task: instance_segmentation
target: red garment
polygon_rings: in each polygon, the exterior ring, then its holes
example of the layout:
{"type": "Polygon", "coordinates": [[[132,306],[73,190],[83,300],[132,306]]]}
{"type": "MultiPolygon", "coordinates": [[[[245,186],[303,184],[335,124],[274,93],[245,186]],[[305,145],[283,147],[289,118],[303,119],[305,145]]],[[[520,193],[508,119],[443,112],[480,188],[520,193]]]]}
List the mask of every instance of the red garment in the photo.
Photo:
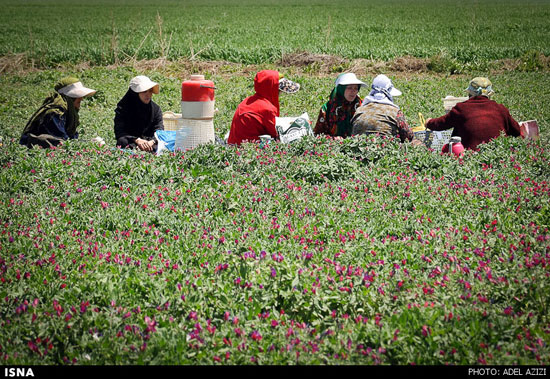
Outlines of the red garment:
{"type": "Polygon", "coordinates": [[[431,130],[440,131],[454,128],[452,135],[461,137],[461,143],[467,149],[471,149],[476,150],[479,144],[488,142],[492,139],[498,137],[503,130],[507,136],[520,136],[520,126],[512,117],[507,108],[484,96],[475,96],[464,102],[456,104],[449,113],[441,117],[429,120],[426,124],[426,128],[431,130]]]}
{"type": "Polygon", "coordinates": [[[257,73],[254,80],[254,86],[256,93],[252,96],[248,97],[239,104],[233,118],[228,141],[229,144],[239,144],[245,141],[258,141],[260,135],[269,135],[274,138],[278,137],[275,127],[275,117],[279,117],[279,72],[271,70],[264,70],[257,73]]]}

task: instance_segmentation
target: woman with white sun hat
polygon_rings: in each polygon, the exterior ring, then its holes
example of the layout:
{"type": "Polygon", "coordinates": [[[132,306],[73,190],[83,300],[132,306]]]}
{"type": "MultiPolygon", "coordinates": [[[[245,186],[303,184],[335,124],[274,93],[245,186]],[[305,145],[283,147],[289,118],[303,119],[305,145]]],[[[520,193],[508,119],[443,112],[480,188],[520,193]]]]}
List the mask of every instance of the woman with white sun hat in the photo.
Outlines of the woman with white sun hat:
{"type": "Polygon", "coordinates": [[[123,98],[119,101],[115,110],[114,127],[115,137],[117,141],[117,146],[124,148],[138,149],[142,151],[151,152],[156,151],[158,142],[154,135],[157,130],[164,130],[162,112],[160,106],[152,101],[152,96],[159,93],[159,84],[151,80],[146,76],[140,75],[131,79],[129,88],[123,98]]]}
{"type": "Polygon", "coordinates": [[[318,119],[314,129],[314,133],[328,135],[334,137],[347,137],[352,135],[352,129],[351,120],[354,115],[356,110],[361,104],[361,98],[357,95],[361,87],[366,87],[365,83],[358,79],[354,73],[343,73],[338,76],[328,101],[323,105],[319,113],[318,119]]]}
{"type": "Polygon", "coordinates": [[[395,87],[390,79],[385,75],[381,74],[374,78],[371,86],[371,90],[369,94],[364,100],[360,108],[358,108],[352,121],[353,127],[353,135],[368,134],[377,134],[386,136],[399,138],[401,142],[410,141],[416,144],[421,144],[421,142],[414,139],[414,133],[408,124],[403,113],[394,101],[394,97],[400,96],[403,93],[395,87]]]}
{"type": "Polygon", "coordinates": [[[82,83],[76,78],[72,77],[65,77],[58,82],[54,87],[55,91],[48,97],[44,100],[42,105],[31,117],[27,123],[22,133],[20,140],[20,144],[30,147],[37,145],[46,148],[57,146],[61,141],[71,139],[78,139],[78,134],[77,129],[79,125],[79,112],[82,99],[96,93],[96,90],[84,87],[82,83]]]}

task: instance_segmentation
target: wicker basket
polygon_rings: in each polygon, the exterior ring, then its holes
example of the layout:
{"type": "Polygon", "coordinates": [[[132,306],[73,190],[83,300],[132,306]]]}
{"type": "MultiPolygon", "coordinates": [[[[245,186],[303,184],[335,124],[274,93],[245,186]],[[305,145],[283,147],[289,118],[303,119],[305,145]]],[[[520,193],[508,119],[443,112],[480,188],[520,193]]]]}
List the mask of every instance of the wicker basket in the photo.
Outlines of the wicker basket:
{"type": "Polygon", "coordinates": [[[445,113],[449,113],[452,108],[458,103],[463,102],[468,100],[468,97],[461,97],[447,96],[443,99],[442,100],[444,105],[445,113]]]}
{"type": "Polygon", "coordinates": [[[176,131],[182,127],[182,115],[169,111],[163,113],[163,118],[164,130],[171,131],[176,131]]]}
{"type": "Polygon", "coordinates": [[[180,121],[182,126],[176,131],[176,138],[174,148],[176,150],[180,150],[184,151],[188,149],[192,149],[201,144],[211,143],[215,141],[215,136],[213,119],[202,120],[192,119],[182,119],[180,121]]]}

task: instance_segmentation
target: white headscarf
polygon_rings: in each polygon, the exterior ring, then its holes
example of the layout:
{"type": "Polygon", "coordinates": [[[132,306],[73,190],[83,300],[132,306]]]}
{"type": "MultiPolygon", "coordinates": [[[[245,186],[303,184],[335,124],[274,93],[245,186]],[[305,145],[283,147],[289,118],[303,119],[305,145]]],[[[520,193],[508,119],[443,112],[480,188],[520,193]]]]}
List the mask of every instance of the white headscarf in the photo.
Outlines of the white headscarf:
{"type": "Polygon", "coordinates": [[[393,96],[398,96],[402,94],[399,90],[394,87],[390,79],[385,75],[379,75],[374,78],[369,95],[363,101],[362,106],[372,102],[376,103],[387,104],[399,108],[393,101],[393,96]]]}

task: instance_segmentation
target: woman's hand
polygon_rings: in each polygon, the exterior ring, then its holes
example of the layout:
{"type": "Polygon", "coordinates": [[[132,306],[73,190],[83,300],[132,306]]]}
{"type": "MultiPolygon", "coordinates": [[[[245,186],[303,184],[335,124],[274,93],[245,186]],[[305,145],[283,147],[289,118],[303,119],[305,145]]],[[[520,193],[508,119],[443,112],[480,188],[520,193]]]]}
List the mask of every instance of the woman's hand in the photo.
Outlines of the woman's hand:
{"type": "Polygon", "coordinates": [[[155,142],[154,140],[149,141],[139,138],[135,140],[136,144],[140,150],[144,151],[149,152],[153,151],[153,147],[155,142]]]}

